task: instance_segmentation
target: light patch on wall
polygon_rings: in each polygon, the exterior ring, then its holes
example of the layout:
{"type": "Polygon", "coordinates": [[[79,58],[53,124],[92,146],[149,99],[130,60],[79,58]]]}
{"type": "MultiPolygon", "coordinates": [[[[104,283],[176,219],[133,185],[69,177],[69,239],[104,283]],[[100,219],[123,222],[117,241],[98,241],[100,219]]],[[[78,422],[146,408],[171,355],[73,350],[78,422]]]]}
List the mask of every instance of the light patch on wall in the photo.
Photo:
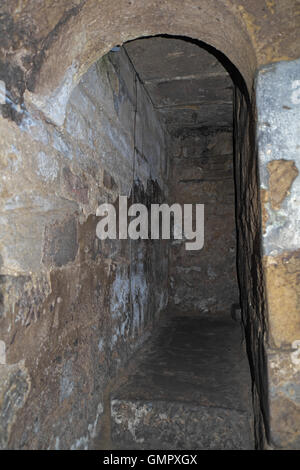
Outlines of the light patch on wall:
{"type": "Polygon", "coordinates": [[[73,380],[72,365],[72,361],[67,361],[64,366],[63,368],[62,375],[60,381],[60,403],[61,403],[72,394],[74,386],[73,380]]]}
{"type": "Polygon", "coordinates": [[[56,437],[55,444],[55,450],[59,450],[60,438],[58,437],[56,437]]]}
{"type": "Polygon", "coordinates": [[[111,316],[115,323],[113,327],[111,342],[111,348],[115,345],[118,340],[119,336],[124,336],[126,326],[128,322],[128,315],[124,315],[128,310],[129,296],[130,288],[130,284],[128,276],[127,271],[123,272],[120,268],[116,273],[116,277],[112,286],[110,306],[111,316]]]}
{"type": "Polygon", "coordinates": [[[0,80],[0,104],[5,104],[6,100],[6,86],[4,81],[0,80]]]}
{"type": "Polygon", "coordinates": [[[37,157],[38,168],[37,173],[46,181],[52,181],[57,177],[59,168],[57,162],[52,158],[43,152],[39,152],[38,156],[37,157]]]}
{"type": "Polygon", "coordinates": [[[30,101],[39,109],[44,113],[46,117],[53,121],[56,125],[61,126],[63,125],[65,118],[66,108],[68,100],[75,83],[75,78],[78,68],[77,64],[73,64],[72,66],[68,68],[63,79],[58,87],[52,92],[50,96],[45,96],[39,95],[35,93],[30,93],[27,89],[24,96],[25,98],[25,102],[30,101]]]}
{"type": "Polygon", "coordinates": [[[291,360],[294,365],[300,366],[300,340],[294,340],[292,344],[292,349],[293,349],[297,350],[292,353],[291,354],[291,360]]]}
{"type": "Polygon", "coordinates": [[[300,208],[298,201],[300,196],[300,180],[298,170],[300,166],[299,149],[300,144],[299,137],[299,116],[300,94],[299,87],[300,59],[290,62],[281,62],[267,66],[261,69],[258,75],[257,83],[258,135],[258,143],[261,189],[268,190],[270,183],[273,188],[272,194],[265,206],[267,213],[265,220],[266,230],[263,237],[263,248],[265,254],[275,256],[286,250],[297,250],[300,245],[300,234],[299,230],[300,208]],[[285,162],[292,162],[284,164],[271,163],[272,161],[285,162]],[[286,181],[281,177],[287,175],[286,181]]]}
{"type": "Polygon", "coordinates": [[[98,349],[101,353],[104,349],[104,342],[103,338],[100,338],[98,344],[98,349]]]}
{"type": "Polygon", "coordinates": [[[25,116],[19,126],[19,127],[22,132],[27,132],[35,141],[40,142],[45,145],[49,145],[49,138],[48,131],[43,121],[34,117],[27,112],[25,112],[25,116]]]}
{"type": "MultiPolygon", "coordinates": [[[[131,284],[131,292],[133,307],[133,331],[142,327],[144,322],[145,314],[145,309],[147,308],[148,300],[148,293],[149,293],[147,281],[143,269],[143,262],[140,260],[136,262],[136,268],[137,272],[132,275],[131,284]]],[[[139,257],[142,259],[143,253],[139,253],[139,257]]]]}
{"type": "Polygon", "coordinates": [[[88,432],[86,435],[82,436],[75,441],[71,446],[71,450],[75,450],[80,449],[88,450],[90,440],[96,438],[97,426],[99,419],[99,418],[103,413],[104,409],[102,404],[101,401],[98,405],[97,410],[96,417],[93,423],[88,424],[88,432]]]}
{"type": "Polygon", "coordinates": [[[6,364],[6,346],[4,341],[0,340],[0,365],[2,365],[6,364]]]}
{"type": "Polygon", "coordinates": [[[31,384],[29,374],[25,366],[25,360],[23,360],[18,363],[1,366],[0,382],[0,450],[7,449],[8,444],[13,426],[17,418],[17,413],[24,405],[29,395],[31,384]]]}
{"type": "Polygon", "coordinates": [[[79,438],[75,441],[75,443],[71,445],[71,450],[76,450],[81,449],[88,450],[88,436],[83,436],[79,438]]]}
{"type": "Polygon", "coordinates": [[[292,89],[294,90],[291,95],[291,100],[293,104],[300,104],[300,80],[294,80],[292,83],[292,89]]]}
{"type": "Polygon", "coordinates": [[[52,136],[53,146],[58,152],[59,152],[69,159],[72,160],[73,155],[70,147],[66,142],[62,134],[61,134],[56,130],[55,129],[52,136]]]}

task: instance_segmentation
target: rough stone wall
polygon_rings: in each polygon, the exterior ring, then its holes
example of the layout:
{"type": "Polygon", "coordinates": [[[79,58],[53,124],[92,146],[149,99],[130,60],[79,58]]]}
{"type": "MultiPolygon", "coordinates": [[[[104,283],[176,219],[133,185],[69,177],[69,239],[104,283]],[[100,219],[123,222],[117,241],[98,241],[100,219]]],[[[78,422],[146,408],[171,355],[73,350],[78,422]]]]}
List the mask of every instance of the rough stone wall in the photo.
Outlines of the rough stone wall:
{"type": "Polygon", "coordinates": [[[299,60],[265,67],[260,70],[256,82],[257,124],[255,124],[255,113],[245,97],[237,89],[235,99],[235,169],[237,189],[238,264],[242,311],[253,383],[253,399],[257,447],[298,449],[300,445],[299,434],[300,425],[299,396],[299,346],[300,342],[299,287],[299,124],[299,60]]]}
{"type": "Polygon", "coordinates": [[[73,91],[66,110],[66,119],[60,128],[46,119],[33,107],[28,109],[19,124],[1,116],[0,125],[1,163],[0,198],[1,245],[0,306],[0,431],[2,448],[88,448],[101,429],[104,406],[104,391],[108,381],[125,362],[147,335],[167,301],[167,246],[159,241],[99,241],[96,237],[96,207],[103,202],[118,203],[118,194],[131,196],[133,200],[146,203],[163,201],[165,189],[166,166],[164,131],[125,53],[121,50],[103,58],[92,66],[73,91]]]}
{"type": "MultiPolygon", "coordinates": [[[[23,343],[31,343],[26,361],[32,373],[34,361],[39,372],[44,366],[39,358],[43,355],[47,366],[46,343],[50,324],[57,325],[63,297],[53,291],[54,282],[64,272],[77,300],[72,308],[79,312],[84,292],[79,287],[83,278],[86,283],[86,271],[67,269],[66,265],[59,266],[61,260],[76,264],[80,252],[86,265],[99,257],[91,250],[84,254],[82,241],[76,252],[75,236],[69,234],[71,250],[58,249],[58,255],[45,256],[45,263],[54,263],[52,281],[47,270],[40,270],[42,246],[40,226],[55,225],[64,245],[64,221],[68,217],[78,236],[77,210],[86,216],[84,198],[95,199],[80,172],[70,167],[68,189],[73,195],[66,197],[61,185],[61,166],[69,166],[69,155],[78,155],[88,170],[84,174],[94,189],[110,196],[114,190],[102,187],[102,181],[113,187],[113,175],[96,170],[92,160],[99,157],[83,144],[76,145],[61,128],[45,122],[38,112],[29,107],[34,102],[59,124],[63,125],[68,98],[74,85],[94,61],[114,45],[144,35],[166,34],[188,36],[206,41],[227,55],[240,70],[250,90],[257,65],[298,58],[299,26],[299,2],[292,0],[275,2],[257,0],[207,1],[199,6],[192,0],[178,0],[170,2],[120,1],[116,3],[111,1],[51,2],[44,0],[36,8],[36,0],[2,2],[0,9],[0,106],[2,117],[0,121],[1,169],[1,225],[7,227],[1,232],[2,264],[0,303],[5,342],[0,343],[1,390],[14,390],[15,384],[7,379],[8,364],[18,364],[20,399],[17,404],[22,406],[31,385],[33,419],[37,414],[36,431],[47,422],[36,412],[38,400],[49,400],[49,410],[57,403],[56,394],[59,373],[53,378],[54,392],[45,398],[37,395],[38,382],[31,383],[26,365],[18,362],[25,354],[23,343]],[[9,315],[24,323],[19,333],[7,319],[9,315]],[[30,221],[22,223],[22,213],[30,208],[30,221]],[[49,312],[46,322],[40,305],[45,305],[45,312],[49,312]],[[14,304],[7,314],[6,305],[14,304]],[[28,301],[34,296],[35,302],[28,301]]],[[[298,245],[284,238],[274,243],[279,247],[278,254],[268,252],[265,245],[265,265],[272,346],[269,353],[269,375],[271,382],[271,436],[277,446],[298,446],[297,402],[299,394],[295,389],[298,380],[298,340],[295,334],[298,330],[298,245]]],[[[242,163],[236,166],[241,182],[239,193],[247,209],[240,210],[239,257],[240,262],[239,275],[244,294],[243,307],[245,314],[249,311],[247,326],[248,348],[256,381],[254,392],[257,414],[264,410],[266,423],[267,406],[263,405],[266,396],[264,338],[265,327],[263,286],[260,264],[260,229],[255,222],[259,208],[254,181],[257,170],[247,151],[248,130],[246,106],[241,97],[238,112],[240,142],[236,147],[242,163]],[[243,275],[242,262],[247,266],[243,275]],[[243,256],[243,248],[249,251],[243,256]]],[[[294,129],[299,119],[285,120],[298,109],[291,99],[298,87],[290,88],[298,78],[292,71],[293,82],[286,76],[286,84],[276,88],[278,76],[274,74],[270,86],[261,88],[261,98],[268,89],[266,107],[269,116],[261,115],[261,130],[273,146],[278,134],[286,144],[275,154],[266,154],[274,163],[261,159],[261,170],[268,176],[261,188],[261,203],[266,206],[261,218],[268,224],[267,235],[271,234],[274,221],[298,220],[293,212],[284,214],[282,208],[290,198],[289,191],[299,163],[294,165],[286,160],[296,161],[298,157],[291,149],[290,127],[294,129]],[[272,103],[279,90],[288,90],[289,96],[286,100],[281,93],[275,108],[272,103]],[[278,112],[282,118],[269,127],[270,121],[278,112]],[[278,179],[286,171],[288,176],[278,179]],[[276,183],[280,194],[275,194],[276,183]],[[285,180],[283,187],[277,182],[285,180]]],[[[31,440],[33,447],[38,441],[33,437],[31,419],[28,414],[28,432],[20,421],[18,428],[25,444],[31,440]]],[[[92,411],[88,411],[92,430],[97,414],[94,400],[90,400],[92,411]]],[[[72,340],[65,335],[52,347],[65,351],[63,344],[72,340]]],[[[91,319],[81,311],[77,317],[87,325],[91,319]]],[[[65,322],[74,325],[74,340],[77,344],[74,314],[65,322]]],[[[102,268],[106,278],[111,272],[111,262],[102,268]]],[[[90,281],[103,274],[96,267],[90,281]]],[[[45,373],[38,379],[44,389],[46,366],[45,373]]],[[[63,384],[68,384],[68,372],[64,371],[63,384]]],[[[279,233],[297,232],[297,226],[279,233]]],[[[86,426],[82,425],[82,436],[87,436],[86,426]]],[[[263,68],[261,78],[269,76],[263,68]]],[[[57,354],[57,369],[62,356],[57,354]]],[[[86,296],[89,302],[91,291],[87,290],[86,296]]],[[[111,362],[102,359],[105,366],[111,362]]],[[[82,414],[88,414],[82,405],[82,414]]],[[[95,224],[91,216],[88,223],[95,224]]],[[[78,442],[84,444],[85,438],[78,442]]]]}
{"type": "Polygon", "coordinates": [[[32,92],[45,111],[51,115],[53,102],[59,95],[60,99],[59,115],[63,117],[68,94],[74,84],[93,62],[110,50],[112,46],[141,36],[163,34],[187,36],[205,41],[225,53],[239,69],[250,87],[257,64],[262,65],[274,61],[297,58],[299,54],[295,45],[299,36],[299,3],[295,0],[285,0],[275,4],[271,1],[250,0],[203,0],[201,5],[195,5],[194,0],[175,0],[164,2],[137,0],[131,3],[126,0],[113,1],[109,0],[80,0],[55,2],[47,0],[40,1],[38,9],[35,0],[29,0],[21,3],[17,0],[2,1],[0,8],[1,38],[0,45],[0,80],[4,80],[9,96],[2,111],[18,120],[23,101],[25,90],[32,92]],[[17,107],[10,106],[9,99],[13,99],[17,107]]]}
{"type": "Polygon", "coordinates": [[[233,142],[232,129],[220,129],[209,128],[200,130],[188,130],[174,140],[170,157],[169,198],[170,203],[191,204],[204,204],[204,246],[201,250],[189,251],[185,250],[185,241],[177,240],[172,240],[169,253],[170,257],[169,273],[170,291],[170,302],[184,310],[198,310],[199,312],[212,314],[230,312],[231,306],[239,302],[239,297],[236,270],[235,194],[233,174],[233,142]]]}
{"type": "Polygon", "coordinates": [[[255,136],[255,100],[250,104],[248,97],[237,88],[235,92],[234,115],[234,167],[236,187],[237,252],[237,267],[240,292],[240,301],[242,312],[242,320],[245,331],[246,344],[253,384],[252,390],[255,424],[255,436],[257,448],[263,448],[269,433],[268,390],[265,344],[265,340],[267,329],[265,293],[262,263],[261,240],[261,224],[259,190],[259,179],[257,150],[255,136]]]}
{"type": "Polygon", "coordinates": [[[272,446],[280,448],[300,449],[300,270],[300,175],[300,133],[299,123],[300,101],[300,60],[288,62],[281,62],[276,65],[262,68],[259,72],[256,85],[257,93],[258,125],[257,125],[260,178],[260,187],[263,215],[263,265],[266,282],[266,291],[268,307],[269,333],[266,343],[270,418],[270,442],[272,446]]]}

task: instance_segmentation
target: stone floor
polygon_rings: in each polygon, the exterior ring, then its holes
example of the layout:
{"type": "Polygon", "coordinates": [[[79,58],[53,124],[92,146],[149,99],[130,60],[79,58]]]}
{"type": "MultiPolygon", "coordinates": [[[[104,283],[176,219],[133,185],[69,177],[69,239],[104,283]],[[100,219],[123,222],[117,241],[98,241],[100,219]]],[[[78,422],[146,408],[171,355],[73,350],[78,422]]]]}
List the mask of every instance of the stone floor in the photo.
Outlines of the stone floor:
{"type": "Polygon", "coordinates": [[[124,449],[250,449],[254,447],[253,439],[251,401],[251,381],[240,324],[232,320],[229,314],[223,317],[211,318],[195,315],[169,314],[158,329],[157,333],[139,352],[122,384],[112,393],[111,404],[111,427],[112,441],[115,448],[124,449]]]}

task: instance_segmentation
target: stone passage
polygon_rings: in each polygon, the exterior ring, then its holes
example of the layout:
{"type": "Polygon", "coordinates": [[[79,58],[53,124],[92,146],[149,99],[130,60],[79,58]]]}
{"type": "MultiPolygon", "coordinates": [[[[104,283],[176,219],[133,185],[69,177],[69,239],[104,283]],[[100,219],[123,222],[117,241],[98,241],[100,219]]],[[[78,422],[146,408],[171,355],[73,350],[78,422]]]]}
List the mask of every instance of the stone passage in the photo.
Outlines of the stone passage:
{"type": "Polygon", "coordinates": [[[126,44],[125,48],[141,78],[157,114],[163,123],[168,137],[166,150],[168,164],[167,197],[169,204],[205,204],[205,240],[203,250],[187,251],[185,247],[185,240],[173,240],[169,245],[169,302],[181,310],[221,313],[239,300],[236,269],[235,190],[233,172],[233,98],[234,84],[222,57],[222,62],[212,53],[210,48],[200,48],[198,44],[178,39],[155,37],[134,41],[126,44]]]}
{"type": "Polygon", "coordinates": [[[252,411],[250,393],[251,386],[249,368],[246,356],[239,323],[232,320],[230,316],[214,319],[209,317],[169,312],[154,338],[148,341],[138,355],[139,359],[131,365],[129,374],[123,379],[123,384],[112,393],[111,404],[111,418],[112,440],[115,448],[150,449],[253,449],[252,411]]]}
{"type": "MultiPolygon", "coordinates": [[[[130,377],[124,391],[119,390],[113,403],[113,445],[191,448],[251,448],[246,401],[241,399],[240,377],[232,374],[235,363],[240,374],[239,328],[226,316],[232,305],[239,302],[236,268],[236,240],[233,153],[233,93],[236,87],[224,62],[208,48],[192,41],[162,37],[134,40],[113,50],[93,64],[73,89],[66,104],[61,125],[51,123],[30,103],[19,127],[10,122],[0,133],[5,156],[3,190],[6,195],[0,213],[3,229],[0,234],[0,324],[3,366],[9,378],[0,389],[0,426],[3,430],[2,448],[27,448],[86,449],[99,445],[109,436],[106,419],[109,413],[108,390],[152,333],[158,338],[136,377],[130,377]],[[119,195],[128,195],[132,202],[148,205],[160,203],[205,204],[205,239],[202,251],[185,251],[185,240],[99,240],[96,236],[98,204],[109,202],[118,207],[119,195]],[[167,305],[187,314],[186,318],[171,317],[160,330],[158,326],[167,305]],[[158,443],[153,441],[157,426],[162,434],[158,443]],[[7,399],[11,404],[10,416],[4,413],[7,399]],[[139,377],[151,371],[144,386],[139,377]],[[10,392],[18,386],[18,401],[10,392]],[[14,370],[21,370],[21,380],[14,370]]],[[[251,248],[246,247],[242,267],[250,266],[251,248]]],[[[57,106],[52,109],[59,114],[63,107],[57,106]]],[[[238,120],[242,136],[245,125],[238,120]]],[[[249,283],[246,279],[245,292],[249,292],[249,283]]]]}
{"type": "Polygon", "coordinates": [[[300,228],[300,142],[299,138],[300,78],[298,0],[271,1],[151,0],[91,0],[48,2],[3,0],[0,7],[0,449],[90,449],[109,441],[112,447],[247,448],[257,448],[300,449],[300,228]],[[97,207],[104,202],[117,206],[120,195],[147,206],[160,203],[205,204],[205,248],[188,253],[182,240],[99,240],[96,235],[97,207]],[[251,386],[239,326],[228,313],[232,305],[239,305],[252,381],[251,386]],[[130,363],[130,369],[121,384],[120,377],[130,363]],[[248,394],[252,388],[253,421],[248,394]]]}
{"type": "MultiPolygon", "coordinates": [[[[184,129],[173,144],[173,151],[170,157],[169,199],[182,204],[189,203],[201,203],[205,205],[205,240],[203,249],[196,251],[185,251],[185,240],[171,240],[169,251],[169,264],[170,302],[178,308],[188,311],[192,309],[207,312],[221,313],[233,304],[238,303],[239,297],[236,270],[236,243],[233,165],[232,130],[230,126],[231,114],[228,110],[229,118],[228,127],[217,128],[211,123],[210,127],[192,128],[184,129]]],[[[223,107],[219,102],[215,107],[218,109],[223,107]]]]}

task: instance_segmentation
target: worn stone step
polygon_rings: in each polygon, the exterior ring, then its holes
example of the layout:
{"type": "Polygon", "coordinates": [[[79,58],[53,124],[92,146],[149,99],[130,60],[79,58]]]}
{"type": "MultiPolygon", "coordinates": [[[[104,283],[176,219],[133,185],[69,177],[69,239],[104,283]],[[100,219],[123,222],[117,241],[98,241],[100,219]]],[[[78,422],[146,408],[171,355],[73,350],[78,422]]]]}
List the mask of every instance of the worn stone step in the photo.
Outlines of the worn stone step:
{"type": "Polygon", "coordinates": [[[252,426],[251,389],[249,369],[242,339],[240,324],[233,321],[225,312],[224,317],[211,318],[198,315],[169,315],[158,329],[157,335],[147,342],[134,361],[122,383],[111,395],[111,422],[112,442],[116,448],[147,449],[250,449],[254,447],[252,426]]]}
{"type": "Polygon", "coordinates": [[[168,450],[175,449],[208,449],[212,450],[253,449],[253,440],[251,434],[251,425],[248,412],[218,407],[210,407],[170,401],[149,401],[118,399],[114,399],[111,404],[112,420],[112,439],[115,445],[119,448],[168,450]]]}

